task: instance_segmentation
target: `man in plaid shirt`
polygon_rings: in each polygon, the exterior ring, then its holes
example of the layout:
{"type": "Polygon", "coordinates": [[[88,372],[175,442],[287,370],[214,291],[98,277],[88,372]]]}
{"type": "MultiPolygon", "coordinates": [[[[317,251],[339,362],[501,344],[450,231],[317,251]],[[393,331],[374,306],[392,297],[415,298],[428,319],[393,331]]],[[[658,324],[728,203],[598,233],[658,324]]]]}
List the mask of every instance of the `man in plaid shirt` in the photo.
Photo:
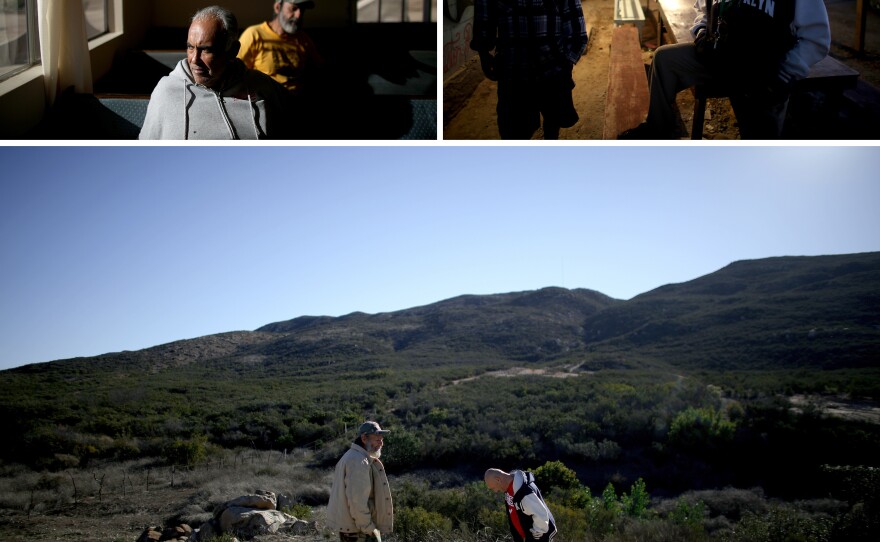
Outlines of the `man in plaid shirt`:
{"type": "Polygon", "coordinates": [[[501,139],[530,139],[541,123],[543,114],[544,139],[558,139],[560,127],[572,127],[579,119],[573,104],[571,91],[574,87],[572,69],[586,49],[588,39],[580,0],[475,0],[475,12],[471,48],[479,53],[482,68],[487,78],[498,81],[498,123],[501,139]]]}

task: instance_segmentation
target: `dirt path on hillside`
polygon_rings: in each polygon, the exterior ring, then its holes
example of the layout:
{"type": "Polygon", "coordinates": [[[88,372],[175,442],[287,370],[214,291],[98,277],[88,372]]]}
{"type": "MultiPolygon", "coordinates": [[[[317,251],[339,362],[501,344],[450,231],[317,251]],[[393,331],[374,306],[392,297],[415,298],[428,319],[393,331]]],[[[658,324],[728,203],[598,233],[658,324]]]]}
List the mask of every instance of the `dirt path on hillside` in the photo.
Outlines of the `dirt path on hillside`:
{"type": "Polygon", "coordinates": [[[490,371],[482,374],[452,381],[449,385],[457,385],[464,382],[473,381],[485,377],[504,377],[527,376],[541,376],[555,378],[565,378],[576,377],[582,374],[591,374],[587,372],[578,373],[574,372],[581,366],[579,365],[567,369],[563,371],[543,369],[538,369],[518,367],[494,371],[490,371]]]}
{"type": "MultiPolygon", "coordinates": [[[[586,0],[582,4],[590,38],[587,52],[574,67],[573,75],[576,85],[572,96],[581,120],[573,127],[560,130],[560,140],[602,140],[605,104],[608,81],[611,33],[614,26],[613,19],[614,0],[586,0]]],[[[499,138],[496,124],[497,84],[482,77],[477,58],[471,58],[464,69],[443,84],[444,122],[442,138],[448,140],[490,140],[499,138]]],[[[875,86],[880,86],[880,14],[872,11],[868,13],[865,51],[859,54],[854,50],[855,0],[826,0],[832,32],[831,55],[859,71],[861,79],[875,86]]],[[[704,139],[739,139],[739,131],[729,101],[725,98],[708,99],[704,132],[704,139]]],[[[643,58],[646,65],[650,64],[656,44],[656,12],[649,9],[646,13],[646,22],[642,30],[643,58]]],[[[687,134],[693,118],[693,98],[691,92],[680,92],[677,99],[683,126],[687,134]]],[[[532,139],[543,139],[543,133],[539,128],[532,139]]]]}
{"type": "Polygon", "coordinates": [[[876,424],[880,423],[880,405],[866,400],[860,401],[851,399],[845,396],[797,395],[793,395],[788,399],[796,412],[803,412],[806,408],[811,407],[829,416],[850,420],[866,422],[876,424]]]}

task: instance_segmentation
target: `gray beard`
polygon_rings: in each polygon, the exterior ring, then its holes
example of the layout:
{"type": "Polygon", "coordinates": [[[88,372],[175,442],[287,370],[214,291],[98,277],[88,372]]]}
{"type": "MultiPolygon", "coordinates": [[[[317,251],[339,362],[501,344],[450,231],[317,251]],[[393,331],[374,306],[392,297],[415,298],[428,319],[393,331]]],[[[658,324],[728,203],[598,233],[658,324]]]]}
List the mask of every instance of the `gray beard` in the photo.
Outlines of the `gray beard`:
{"type": "Polygon", "coordinates": [[[295,18],[291,18],[286,20],[279,14],[279,23],[283,31],[287,34],[295,34],[297,31],[299,26],[295,18]]]}

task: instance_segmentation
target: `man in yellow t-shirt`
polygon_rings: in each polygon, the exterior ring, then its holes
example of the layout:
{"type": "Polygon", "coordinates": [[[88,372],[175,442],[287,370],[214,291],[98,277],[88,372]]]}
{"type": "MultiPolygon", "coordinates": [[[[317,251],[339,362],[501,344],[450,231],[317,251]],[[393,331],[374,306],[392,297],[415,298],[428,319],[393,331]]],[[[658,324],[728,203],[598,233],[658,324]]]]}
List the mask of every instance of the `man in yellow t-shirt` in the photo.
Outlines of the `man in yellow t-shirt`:
{"type": "Polygon", "coordinates": [[[274,0],[274,18],[261,24],[248,27],[239,38],[241,45],[238,56],[248,68],[255,69],[266,73],[294,94],[299,96],[308,93],[311,80],[322,63],[322,59],[313,41],[301,28],[303,10],[314,7],[313,0],[274,0]]]}

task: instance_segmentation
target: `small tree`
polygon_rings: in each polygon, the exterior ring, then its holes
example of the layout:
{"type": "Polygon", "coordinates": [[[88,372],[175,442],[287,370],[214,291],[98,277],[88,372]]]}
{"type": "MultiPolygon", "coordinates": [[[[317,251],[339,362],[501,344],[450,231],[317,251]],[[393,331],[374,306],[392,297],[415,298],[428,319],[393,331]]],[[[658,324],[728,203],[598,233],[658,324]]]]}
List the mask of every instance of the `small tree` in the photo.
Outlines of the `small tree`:
{"type": "Polygon", "coordinates": [[[646,490],[646,486],[643,479],[639,478],[631,487],[629,494],[622,494],[621,501],[624,513],[632,517],[640,518],[646,515],[649,502],[650,502],[650,496],[646,490]]]}

